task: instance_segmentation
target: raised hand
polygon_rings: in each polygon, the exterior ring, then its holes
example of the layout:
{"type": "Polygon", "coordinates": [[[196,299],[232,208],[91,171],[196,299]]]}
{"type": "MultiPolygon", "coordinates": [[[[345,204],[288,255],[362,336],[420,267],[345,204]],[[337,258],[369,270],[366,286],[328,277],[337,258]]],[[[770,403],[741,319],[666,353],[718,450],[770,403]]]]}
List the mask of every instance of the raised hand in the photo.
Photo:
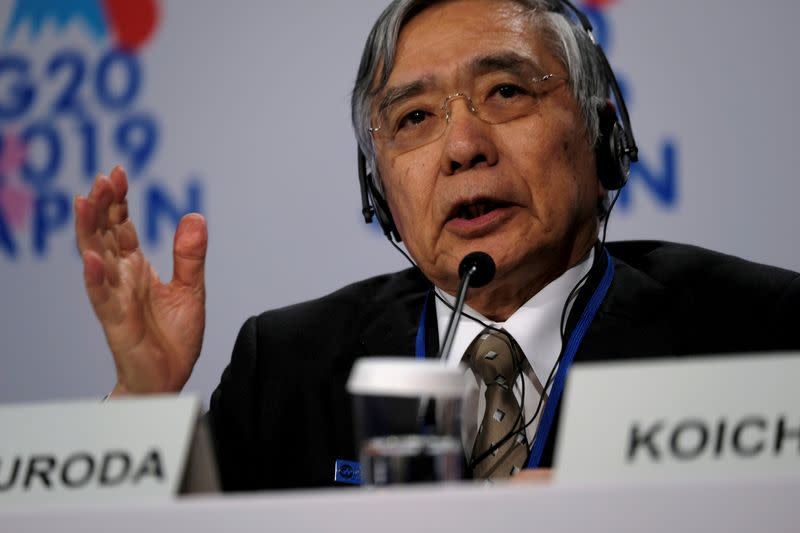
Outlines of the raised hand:
{"type": "Polygon", "coordinates": [[[186,215],[180,222],[174,238],[173,280],[163,284],[141,250],[135,227],[128,217],[127,195],[128,185],[125,171],[119,166],[114,168],[109,176],[98,176],[88,196],[75,198],[76,237],[83,262],[86,291],[96,314],[103,328],[116,365],[117,379],[112,395],[177,392],[184,386],[200,353],[205,323],[205,295],[204,268],[208,237],[206,222],[200,214],[186,215]]]}

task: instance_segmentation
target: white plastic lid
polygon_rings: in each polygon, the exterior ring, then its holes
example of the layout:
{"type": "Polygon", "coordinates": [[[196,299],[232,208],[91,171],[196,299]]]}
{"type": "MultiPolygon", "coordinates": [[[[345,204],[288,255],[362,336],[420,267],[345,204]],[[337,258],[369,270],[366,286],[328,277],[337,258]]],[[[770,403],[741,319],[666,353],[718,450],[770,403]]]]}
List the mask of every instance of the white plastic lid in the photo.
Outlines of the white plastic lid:
{"type": "Polygon", "coordinates": [[[347,383],[347,389],[351,394],[369,396],[460,398],[465,393],[466,377],[463,367],[449,367],[437,360],[419,360],[407,357],[370,357],[356,360],[347,383]]]}

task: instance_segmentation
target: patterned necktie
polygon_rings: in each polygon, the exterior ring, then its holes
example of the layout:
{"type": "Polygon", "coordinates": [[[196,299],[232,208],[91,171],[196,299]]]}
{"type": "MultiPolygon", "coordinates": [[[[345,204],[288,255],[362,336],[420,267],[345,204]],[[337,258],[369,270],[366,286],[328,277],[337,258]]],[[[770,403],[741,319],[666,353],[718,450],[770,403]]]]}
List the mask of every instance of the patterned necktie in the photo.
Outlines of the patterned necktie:
{"type": "Polygon", "coordinates": [[[465,353],[465,359],[475,373],[485,383],[485,412],[478,430],[472,453],[473,462],[509,434],[513,435],[494,450],[474,467],[473,476],[477,479],[495,480],[508,478],[523,467],[528,455],[528,448],[524,428],[524,417],[520,416],[521,409],[512,389],[519,376],[524,358],[516,342],[504,331],[497,331],[487,328],[475,339],[465,353]]]}

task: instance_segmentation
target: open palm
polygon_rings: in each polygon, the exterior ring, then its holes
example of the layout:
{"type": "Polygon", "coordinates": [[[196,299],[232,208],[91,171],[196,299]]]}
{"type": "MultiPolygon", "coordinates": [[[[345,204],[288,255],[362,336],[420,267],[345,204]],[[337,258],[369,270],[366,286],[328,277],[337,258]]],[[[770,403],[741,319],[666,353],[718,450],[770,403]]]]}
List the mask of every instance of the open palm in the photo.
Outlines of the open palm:
{"type": "Polygon", "coordinates": [[[75,204],[77,242],[83,261],[86,290],[95,312],[103,328],[116,365],[118,379],[113,394],[178,392],[187,381],[201,350],[205,321],[205,299],[204,266],[208,238],[206,224],[202,216],[195,214],[184,216],[175,234],[173,280],[163,284],[141,250],[135,227],[128,217],[127,196],[128,185],[125,171],[117,166],[108,177],[98,176],[88,197],[76,197],[75,204]]]}

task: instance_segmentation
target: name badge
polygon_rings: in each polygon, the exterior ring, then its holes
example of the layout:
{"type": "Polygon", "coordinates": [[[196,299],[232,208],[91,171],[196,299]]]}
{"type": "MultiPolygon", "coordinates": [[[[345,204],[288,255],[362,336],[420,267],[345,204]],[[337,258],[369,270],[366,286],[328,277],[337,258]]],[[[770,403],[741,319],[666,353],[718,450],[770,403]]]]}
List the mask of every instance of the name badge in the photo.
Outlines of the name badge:
{"type": "Polygon", "coordinates": [[[555,457],[556,477],[560,480],[595,481],[717,479],[800,478],[800,406],[797,383],[800,372],[800,354],[748,354],[725,357],[703,357],[654,362],[596,363],[577,365],[570,372],[555,457]]]}
{"type": "Polygon", "coordinates": [[[3,436],[0,440],[0,506],[58,503],[86,503],[94,505],[104,503],[169,501],[180,493],[218,491],[217,476],[207,430],[199,421],[200,405],[196,398],[161,396],[119,400],[0,406],[0,426],[3,436]]]}

